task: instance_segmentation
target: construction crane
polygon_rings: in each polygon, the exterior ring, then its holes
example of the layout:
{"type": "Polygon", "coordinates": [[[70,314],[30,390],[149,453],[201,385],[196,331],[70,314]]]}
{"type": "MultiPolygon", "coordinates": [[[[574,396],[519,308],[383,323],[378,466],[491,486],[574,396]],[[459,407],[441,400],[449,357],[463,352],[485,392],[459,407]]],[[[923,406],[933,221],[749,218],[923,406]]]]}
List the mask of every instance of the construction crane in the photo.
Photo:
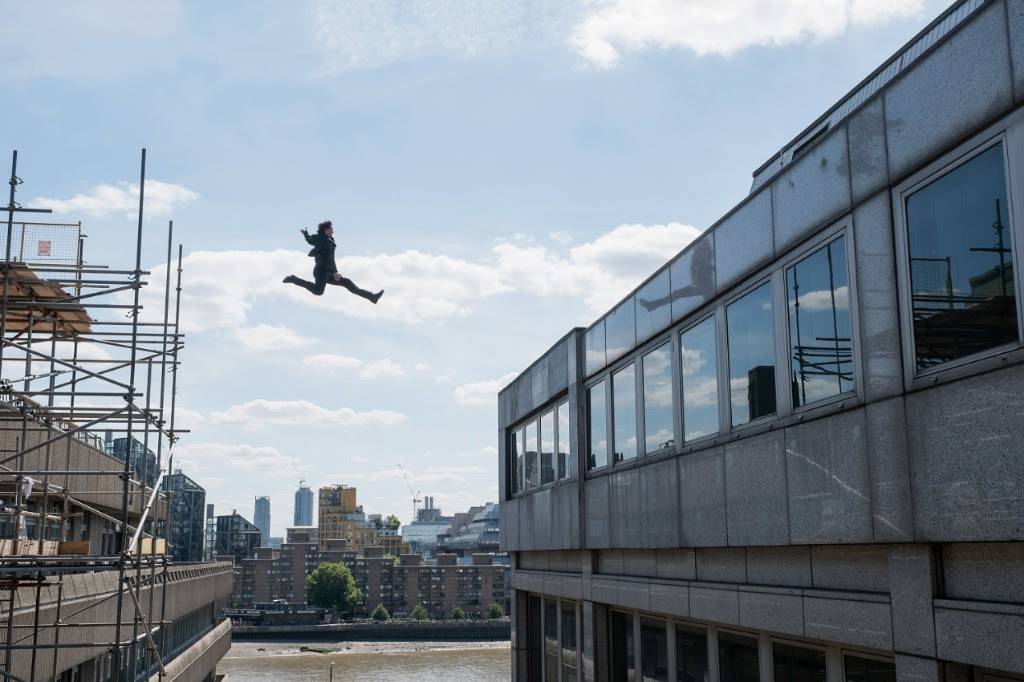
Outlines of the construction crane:
{"type": "Polygon", "coordinates": [[[420,498],[419,496],[422,491],[414,491],[407,472],[399,462],[398,467],[402,473],[403,477],[412,496],[413,510],[413,515],[410,523],[415,521],[417,517],[417,509],[420,498]]]}

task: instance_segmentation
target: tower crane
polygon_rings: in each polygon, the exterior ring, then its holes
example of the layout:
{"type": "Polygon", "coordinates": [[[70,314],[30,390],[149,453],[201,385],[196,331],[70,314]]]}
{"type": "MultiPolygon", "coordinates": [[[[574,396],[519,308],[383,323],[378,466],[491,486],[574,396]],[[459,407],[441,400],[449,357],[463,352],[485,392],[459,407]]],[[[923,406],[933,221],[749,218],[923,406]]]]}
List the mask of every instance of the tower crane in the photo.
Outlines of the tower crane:
{"type": "Polygon", "coordinates": [[[402,473],[405,482],[412,496],[413,508],[413,515],[410,523],[415,521],[417,517],[417,509],[420,498],[419,496],[422,491],[414,491],[407,472],[399,462],[398,467],[402,473]]]}

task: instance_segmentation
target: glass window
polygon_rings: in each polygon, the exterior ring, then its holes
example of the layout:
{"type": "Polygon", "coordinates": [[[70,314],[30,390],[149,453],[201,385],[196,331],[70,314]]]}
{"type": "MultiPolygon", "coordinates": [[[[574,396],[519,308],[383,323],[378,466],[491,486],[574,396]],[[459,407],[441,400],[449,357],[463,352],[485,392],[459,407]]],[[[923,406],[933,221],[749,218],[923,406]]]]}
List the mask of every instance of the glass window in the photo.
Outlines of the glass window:
{"type": "Polygon", "coordinates": [[[791,381],[794,406],[800,406],[853,390],[854,383],[849,305],[849,292],[845,240],[841,237],[803,259],[786,272],[790,345],[791,381]]]}
{"type": "Polygon", "coordinates": [[[588,430],[589,435],[588,444],[589,451],[587,465],[588,469],[598,468],[606,465],[608,460],[607,425],[606,396],[605,381],[603,380],[590,387],[587,391],[587,408],[588,430]]]}
{"type": "Polygon", "coordinates": [[[606,348],[607,362],[611,363],[623,356],[636,346],[635,307],[634,299],[630,298],[621,304],[605,317],[606,348]]]}
{"type": "Polygon", "coordinates": [[[524,429],[519,429],[513,432],[511,442],[512,450],[510,460],[513,465],[513,492],[515,493],[524,491],[524,451],[523,447],[524,429]]]}
{"type": "Polygon", "coordinates": [[[576,638],[576,607],[574,603],[563,602],[561,606],[561,638],[562,682],[575,682],[577,665],[576,656],[577,649],[576,638]]]}
{"type": "Polygon", "coordinates": [[[708,667],[707,644],[706,632],[702,629],[692,628],[676,624],[675,629],[677,676],[677,682],[707,682],[708,667]]]}
{"type": "Polygon", "coordinates": [[[554,412],[550,411],[543,414],[540,421],[540,466],[541,484],[551,483],[554,479],[554,463],[555,435],[554,412]]]}
{"type": "Polygon", "coordinates": [[[525,430],[525,466],[526,488],[536,488],[539,484],[538,438],[537,422],[533,421],[526,425],[525,430]]]}
{"type": "Polygon", "coordinates": [[[727,306],[727,318],[729,361],[730,397],[732,412],[732,425],[737,426],[776,413],[774,337],[770,283],[766,283],[727,306]]]}
{"type": "Polygon", "coordinates": [[[682,333],[680,337],[680,362],[682,377],[684,442],[719,432],[717,357],[715,318],[711,317],[682,333]]]}
{"type": "Polygon", "coordinates": [[[644,420],[645,440],[645,452],[651,453],[674,446],[671,343],[666,343],[645,355],[642,362],[643,368],[644,420]]]}
{"type": "Polygon", "coordinates": [[[564,402],[557,406],[557,464],[558,470],[557,475],[559,479],[568,478],[572,476],[572,469],[570,458],[569,406],[568,402],[564,402]]]}
{"type": "Polygon", "coordinates": [[[906,207],[914,339],[917,369],[921,370],[1005,344],[1018,339],[1011,233],[1007,210],[1006,183],[1002,144],[997,144],[907,197],[906,207]]]}
{"type": "Polygon", "coordinates": [[[709,233],[698,240],[670,265],[672,318],[674,322],[679,320],[713,297],[715,293],[715,270],[713,240],[709,233]]]}
{"type": "Polygon", "coordinates": [[[632,616],[614,610],[611,614],[610,640],[609,647],[611,662],[611,679],[620,682],[635,682],[636,676],[634,637],[632,616]]]}
{"type": "Polygon", "coordinates": [[[664,268],[659,273],[640,289],[636,296],[635,316],[637,341],[641,342],[650,338],[670,325],[671,321],[670,276],[669,268],[664,268]]]}
{"type": "Polygon", "coordinates": [[[755,638],[724,632],[720,632],[718,636],[719,644],[719,662],[720,682],[759,682],[758,642],[755,638]]]}
{"type": "Polygon", "coordinates": [[[588,376],[606,366],[606,350],[605,327],[604,319],[599,322],[594,324],[592,328],[587,331],[585,335],[585,356],[586,372],[588,376]]]}
{"type": "Polygon", "coordinates": [[[637,435],[636,420],[637,416],[636,397],[636,372],[632,364],[613,374],[612,381],[613,401],[614,459],[613,463],[635,458],[637,454],[637,435]]]}
{"type": "Polygon", "coordinates": [[[547,680],[558,680],[558,672],[560,652],[559,644],[558,605],[556,601],[544,599],[544,662],[545,676],[547,680]]]}
{"type": "Polygon", "coordinates": [[[643,682],[668,682],[668,657],[666,624],[661,621],[643,618],[641,622],[641,666],[643,682]]]}
{"type": "Polygon", "coordinates": [[[791,645],[777,642],[772,642],[772,649],[774,682],[826,682],[826,677],[825,651],[791,645]]]}
{"type": "Polygon", "coordinates": [[[895,682],[896,676],[894,661],[890,660],[887,661],[846,654],[844,658],[844,665],[846,682],[895,682]]]}

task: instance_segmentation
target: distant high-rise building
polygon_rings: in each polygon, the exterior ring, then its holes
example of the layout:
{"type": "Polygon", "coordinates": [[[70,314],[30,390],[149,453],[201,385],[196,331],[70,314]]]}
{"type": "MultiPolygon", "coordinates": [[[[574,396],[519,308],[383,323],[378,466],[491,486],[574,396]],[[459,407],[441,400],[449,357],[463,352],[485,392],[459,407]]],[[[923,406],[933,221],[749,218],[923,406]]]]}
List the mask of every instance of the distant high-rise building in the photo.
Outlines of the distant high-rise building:
{"type": "Polygon", "coordinates": [[[357,504],[357,492],[355,487],[340,485],[333,485],[319,488],[318,529],[319,542],[321,549],[327,548],[337,541],[343,540],[350,549],[360,550],[365,547],[384,547],[390,554],[398,555],[408,551],[408,546],[394,528],[386,526],[379,514],[367,516],[364,512],[362,506],[357,504]]]}
{"type": "Polygon", "coordinates": [[[265,496],[260,496],[255,499],[254,519],[254,525],[260,530],[261,536],[261,546],[269,546],[269,537],[271,520],[270,509],[270,498],[265,496]]]}
{"type": "Polygon", "coordinates": [[[206,507],[205,535],[204,550],[204,559],[212,562],[215,551],[216,544],[217,524],[214,509],[214,504],[208,503],[206,507]]]}
{"type": "Polygon", "coordinates": [[[232,556],[239,565],[243,559],[251,556],[254,550],[261,545],[261,533],[256,526],[234,511],[231,515],[216,516],[216,539],[215,554],[222,556],[232,556]]]}
{"type": "Polygon", "coordinates": [[[314,495],[312,489],[305,485],[305,481],[300,481],[298,490],[295,492],[294,503],[293,525],[297,527],[313,525],[313,507],[314,495]]]}
{"type": "Polygon", "coordinates": [[[205,490],[179,469],[173,474],[166,476],[163,481],[163,490],[170,493],[170,506],[169,515],[171,556],[177,562],[199,562],[204,560],[205,528],[204,520],[205,490]]]}

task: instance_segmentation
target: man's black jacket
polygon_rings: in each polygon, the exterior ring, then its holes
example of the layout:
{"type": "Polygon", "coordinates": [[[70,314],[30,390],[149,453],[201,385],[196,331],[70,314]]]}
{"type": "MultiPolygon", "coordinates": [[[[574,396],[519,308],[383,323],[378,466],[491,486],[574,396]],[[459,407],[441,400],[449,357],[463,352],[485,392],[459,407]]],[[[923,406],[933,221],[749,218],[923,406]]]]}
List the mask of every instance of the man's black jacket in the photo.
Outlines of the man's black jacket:
{"type": "Polygon", "coordinates": [[[336,273],[338,270],[335,260],[335,255],[336,243],[332,238],[322,234],[317,233],[312,235],[306,234],[304,236],[307,242],[313,246],[308,255],[315,258],[315,266],[318,268],[325,268],[331,273],[336,273]]]}

